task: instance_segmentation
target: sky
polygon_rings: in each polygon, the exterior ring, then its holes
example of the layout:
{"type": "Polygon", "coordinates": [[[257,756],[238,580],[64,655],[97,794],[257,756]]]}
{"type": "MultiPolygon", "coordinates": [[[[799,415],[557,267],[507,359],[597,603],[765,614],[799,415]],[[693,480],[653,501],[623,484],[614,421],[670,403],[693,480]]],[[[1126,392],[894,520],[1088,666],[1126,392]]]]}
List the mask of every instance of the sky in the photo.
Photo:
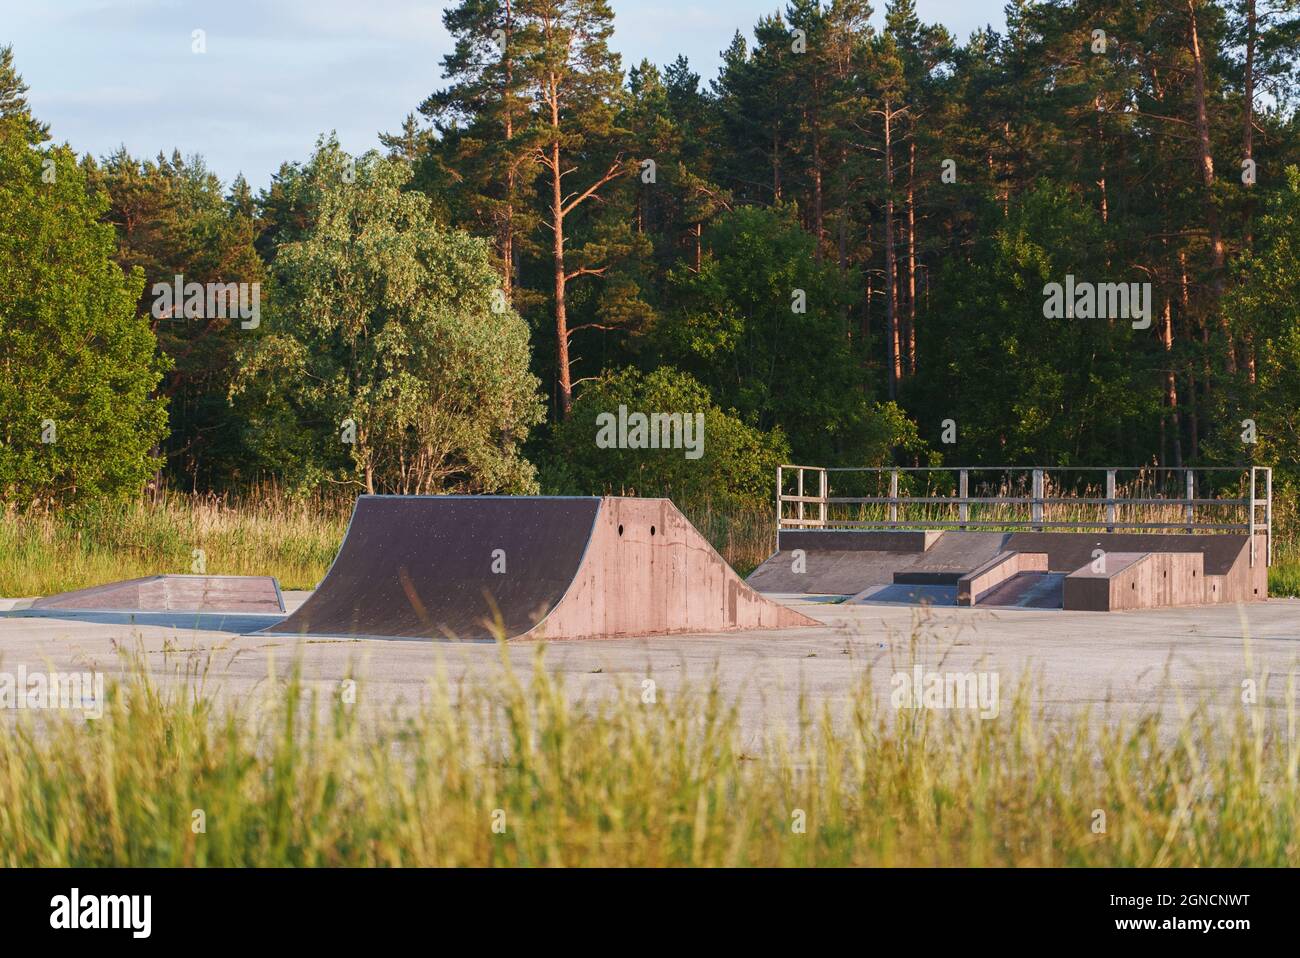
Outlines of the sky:
{"type": "MultiPolygon", "coordinates": [[[[201,154],[226,184],[242,172],[255,190],[266,187],[283,161],[307,159],[318,135],[335,130],[344,148],[357,154],[378,145],[378,132],[397,130],[406,114],[442,83],[439,62],[452,45],[440,19],[447,2],[433,0],[0,0],[0,45],[13,43],[17,68],[30,88],[28,99],[37,117],[50,125],[54,140],[69,142],[77,152],[103,156],[123,145],[138,158],[179,149],[184,155],[201,154]],[[206,53],[191,52],[195,30],[204,30],[206,53]]],[[[615,16],[614,45],[626,67],[646,57],[662,66],[684,52],[705,82],[716,75],[720,54],[738,28],[749,39],[758,16],[783,8],[786,0],[612,0],[615,16]]],[[[1004,26],[1003,0],[916,0],[921,20],[942,23],[961,40],[983,25],[1004,26]]],[[[877,0],[876,23],[881,20],[885,0],[877,0]]]]}

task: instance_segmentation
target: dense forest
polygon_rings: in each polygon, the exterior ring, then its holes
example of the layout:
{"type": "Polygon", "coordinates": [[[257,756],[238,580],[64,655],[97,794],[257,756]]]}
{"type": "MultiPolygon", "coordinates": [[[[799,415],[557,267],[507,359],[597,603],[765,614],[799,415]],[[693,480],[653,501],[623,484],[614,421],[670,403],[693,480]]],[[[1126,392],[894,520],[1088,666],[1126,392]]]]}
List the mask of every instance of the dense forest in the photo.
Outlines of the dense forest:
{"type": "Polygon", "coordinates": [[[610,47],[614,17],[606,0],[463,0],[443,17],[455,45],[424,102],[391,105],[396,121],[376,151],[353,158],[328,134],[256,195],[243,177],[224,185],[196,155],[81,157],[49,142],[7,49],[0,70],[0,367],[0,489],[17,498],[158,486],[224,490],[272,478],[291,485],[338,484],[381,491],[627,491],[763,499],[780,459],[826,465],[917,463],[1089,465],[1300,464],[1300,129],[1295,108],[1300,16],[1298,0],[1019,0],[1006,6],[1006,27],[962,38],[918,19],[913,0],[887,2],[881,27],[865,0],[794,0],[733,39],[711,79],[685,61],[624,65],[610,47]],[[705,455],[596,449],[596,416],[619,407],[706,415],[705,455]],[[256,323],[159,308],[156,286],[185,282],[258,285],[261,307],[256,323]],[[65,428],[58,457],[41,446],[43,423],[65,428]],[[50,359],[52,343],[99,353],[97,359],[50,359]]]}

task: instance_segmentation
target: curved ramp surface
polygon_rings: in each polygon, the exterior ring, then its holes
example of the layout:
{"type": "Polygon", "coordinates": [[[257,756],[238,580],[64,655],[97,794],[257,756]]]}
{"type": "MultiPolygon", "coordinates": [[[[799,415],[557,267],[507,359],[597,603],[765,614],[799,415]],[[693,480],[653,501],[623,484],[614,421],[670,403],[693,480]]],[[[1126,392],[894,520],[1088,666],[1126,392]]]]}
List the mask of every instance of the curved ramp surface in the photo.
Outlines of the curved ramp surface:
{"type": "Polygon", "coordinates": [[[491,639],[499,632],[510,638],[584,638],[806,626],[817,622],[751,591],[669,500],[659,499],[474,496],[363,496],[358,499],[348,531],[335,562],[312,596],[293,614],[267,632],[364,637],[491,639]]]}

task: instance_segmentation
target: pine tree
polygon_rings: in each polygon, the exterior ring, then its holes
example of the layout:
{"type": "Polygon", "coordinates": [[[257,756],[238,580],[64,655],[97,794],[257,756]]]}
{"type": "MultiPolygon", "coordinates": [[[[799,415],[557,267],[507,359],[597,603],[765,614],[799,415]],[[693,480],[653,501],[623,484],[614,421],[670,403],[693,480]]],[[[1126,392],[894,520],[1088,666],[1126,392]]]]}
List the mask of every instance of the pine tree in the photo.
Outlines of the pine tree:
{"type": "MultiPolygon", "coordinates": [[[[614,125],[622,95],[622,78],[619,57],[608,48],[614,17],[606,0],[525,0],[520,9],[538,40],[521,65],[527,86],[539,106],[527,135],[538,144],[534,152],[546,183],[546,200],[542,220],[552,239],[553,302],[557,359],[557,396],[560,418],[566,417],[572,405],[571,338],[582,326],[570,325],[568,300],[569,284],[584,276],[604,276],[611,263],[600,261],[600,244],[595,242],[577,265],[571,264],[566,231],[573,217],[610,185],[636,170],[625,151],[626,133],[614,125]]],[[[603,325],[594,321],[583,325],[588,329],[603,325]]]]}
{"type": "Polygon", "coordinates": [[[16,71],[12,45],[0,46],[0,124],[10,128],[29,145],[38,145],[49,140],[49,126],[40,122],[33,117],[26,99],[28,88],[16,71]]]}
{"type": "MultiPolygon", "coordinates": [[[[531,236],[538,222],[530,203],[538,144],[533,134],[530,80],[527,63],[538,54],[540,37],[524,0],[464,0],[443,13],[444,24],[455,41],[454,50],[443,58],[443,71],[451,84],[426,98],[419,112],[432,121],[439,138],[433,146],[437,163],[450,174],[440,178],[450,189],[460,220],[480,232],[493,237],[506,301],[515,301],[518,257],[531,248],[531,236]]],[[[405,155],[421,153],[420,137],[410,116],[401,134],[384,142],[405,155]]]]}

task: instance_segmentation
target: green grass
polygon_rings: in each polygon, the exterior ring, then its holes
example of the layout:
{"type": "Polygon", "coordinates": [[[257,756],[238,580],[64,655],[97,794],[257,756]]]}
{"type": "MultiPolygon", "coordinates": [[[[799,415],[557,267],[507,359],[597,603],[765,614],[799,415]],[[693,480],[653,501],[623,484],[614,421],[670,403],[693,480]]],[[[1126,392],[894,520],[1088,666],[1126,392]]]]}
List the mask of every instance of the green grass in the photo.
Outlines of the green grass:
{"type": "Polygon", "coordinates": [[[740,575],[744,577],[776,551],[775,515],[773,510],[757,510],[723,511],[707,506],[687,506],[683,507],[684,514],[740,575]]]}
{"type": "Polygon", "coordinates": [[[313,588],[333,560],[347,524],[351,499],[296,498],[265,491],[240,499],[195,495],[171,494],[154,503],[92,504],[51,512],[0,513],[0,597],[45,595],[126,578],[164,573],[255,574],[276,576],[285,590],[313,588]]]}
{"type": "Polygon", "coordinates": [[[1281,596],[1300,597],[1300,541],[1294,539],[1275,542],[1273,563],[1269,570],[1269,592],[1271,596],[1281,596]]]}
{"type": "Polygon", "coordinates": [[[1162,736],[1155,715],[1131,722],[1043,722],[1024,684],[995,721],[930,710],[892,712],[862,682],[840,714],[804,699],[797,730],[775,722],[762,742],[743,738],[736,711],[713,685],[642,702],[640,680],[615,697],[572,704],[561,679],[538,666],[527,684],[503,665],[498,675],[454,688],[435,681],[417,718],[362,721],[330,691],[316,699],[296,677],[266,682],[255,698],[219,706],[204,674],[172,661],[157,682],[136,662],[110,691],[103,718],[87,721],[56,712],[20,713],[0,742],[0,864],[8,866],[335,866],[570,865],[607,866],[1016,865],[1135,866],[1292,865],[1300,853],[1300,801],[1294,675],[1282,730],[1269,728],[1262,712],[1243,709],[1218,721],[1197,710],[1162,736]]]}

